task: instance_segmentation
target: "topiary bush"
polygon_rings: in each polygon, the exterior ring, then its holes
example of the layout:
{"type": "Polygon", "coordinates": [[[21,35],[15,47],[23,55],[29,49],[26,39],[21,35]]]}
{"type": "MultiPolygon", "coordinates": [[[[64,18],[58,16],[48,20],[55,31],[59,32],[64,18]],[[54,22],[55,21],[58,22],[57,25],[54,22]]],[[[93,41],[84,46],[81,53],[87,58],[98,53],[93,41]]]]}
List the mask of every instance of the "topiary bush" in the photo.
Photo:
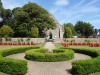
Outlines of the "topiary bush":
{"type": "Polygon", "coordinates": [[[21,60],[12,59],[8,58],[0,58],[0,71],[1,71],[8,74],[17,75],[25,75],[23,74],[27,73],[27,68],[28,70],[27,65],[27,61],[21,60]]]}
{"type": "Polygon", "coordinates": [[[82,48],[78,47],[80,48],[68,47],[68,49],[71,49],[75,51],[76,52],[85,54],[89,55],[93,57],[93,59],[79,60],[72,62],[72,71],[73,75],[87,75],[91,73],[99,72],[100,70],[100,51],[99,50],[95,50],[88,48],[80,47],[82,48]]]}
{"type": "Polygon", "coordinates": [[[53,52],[48,52],[47,49],[34,49],[36,50],[32,49],[34,50],[29,50],[25,52],[25,58],[29,60],[35,61],[46,62],[51,62],[64,61],[72,59],[74,56],[74,51],[66,49],[54,49],[53,52]]]}
{"type": "Polygon", "coordinates": [[[33,47],[31,46],[27,47],[22,47],[14,48],[6,50],[4,50],[0,51],[0,71],[8,74],[17,75],[24,75],[27,71],[28,67],[27,69],[27,61],[23,60],[19,60],[10,58],[3,58],[6,56],[17,53],[25,52],[25,51],[30,49],[39,48],[38,46],[33,47]]]}

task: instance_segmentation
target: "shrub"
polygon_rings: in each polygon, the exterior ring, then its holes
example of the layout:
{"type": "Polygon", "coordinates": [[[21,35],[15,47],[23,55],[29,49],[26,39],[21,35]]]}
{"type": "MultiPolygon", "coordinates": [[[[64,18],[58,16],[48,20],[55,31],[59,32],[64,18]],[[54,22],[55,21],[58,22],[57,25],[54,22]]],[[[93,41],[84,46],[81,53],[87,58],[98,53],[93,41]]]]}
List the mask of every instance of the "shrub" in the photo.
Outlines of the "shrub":
{"type": "Polygon", "coordinates": [[[13,36],[14,32],[9,26],[5,25],[3,25],[0,29],[0,36],[4,37],[4,36],[8,35],[6,36],[13,36]]]}
{"type": "Polygon", "coordinates": [[[100,71],[100,51],[99,50],[95,50],[88,48],[87,49],[83,47],[79,48],[81,47],[78,48],[70,47],[67,49],[71,49],[75,51],[76,52],[85,54],[89,55],[96,58],[91,59],[81,60],[79,60],[72,62],[72,71],[73,75],[87,75],[91,73],[94,73],[100,71]]]}
{"type": "Polygon", "coordinates": [[[32,37],[37,38],[38,36],[38,32],[39,34],[38,28],[34,28],[32,27],[31,29],[32,37]]]}
{"type": "Polygon", "coordinates": [[[14,48],[6,50],[4,50],[0,51],[0,71],[6,73],[16,75],[24,75],[27,71],[27,61],[23,60],[20,60],[8,58],[2,58],[8,55],[15,54],[16,53],[20,53],[30,49],[39,48],[38,46],[33,47],[31,46],[29,47],[22,47],[14,48]]]}
{"type": "Polygon", "coordinates": [[[64,37],[67,38],[72,38],[72,30],[68,27],[65,28],[64,37]]]}
{"type": "Polygon", "coordinates": [[[4,72],[5,73],[16,75],[22,75],[26,73],[27,71],[27,61],[21,60],[12,59],[8,58],[0,58],[0,71],[4,72]]]}
{"type": "Polygon", "coordinates": [[[72,50],[64,49],[56,49],[52,51],[54,52],[49,53],[51,52],[47,52],[47,49],[38,49],[34,50],[30,50],[25,52],[25,58],[31,60],[43,62],[51,62],[64,61],[71,59],[74,57],[74,52],[72,50]]]}

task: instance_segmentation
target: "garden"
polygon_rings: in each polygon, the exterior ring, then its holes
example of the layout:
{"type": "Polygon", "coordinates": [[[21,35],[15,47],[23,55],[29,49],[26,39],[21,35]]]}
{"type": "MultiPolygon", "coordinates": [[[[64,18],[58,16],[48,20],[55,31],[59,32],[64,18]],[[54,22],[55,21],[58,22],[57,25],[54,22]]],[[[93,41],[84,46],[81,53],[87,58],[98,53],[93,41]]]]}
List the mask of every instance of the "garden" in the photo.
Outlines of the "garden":
{"type": "Polygon", "coordinates": [[[45,46],[43,43],[42,45],[32,46],[0,46],[0,72],[1,70],[0,74],[3,75],[9,75],[7,74],[16,75],[25,75],[27,73],[28,69],[28,61],[19,59],[7,58],[5,57],[13,54],[24,53],[25,51],[25,57],[23,58],[27,58],[25,59],[37,62],[60,62],[72,60],[74,57],[74,53],[80,53],[88,55],[92,57],[92,59],[77,60],[70,62],[72,63],[72,67],[71,74],[74,75],[99,75],[100,67],[99,68],[100,64],[100,59],[99,61],[100,57],[100,47],[96,47],[82,46],[71,46],[65,47],[59,44],[55,44],[56,49],[51,50],[53,51],[47,51],[49,50],[43,47],[45,46]]]}
{"type": "Polygon", "coordinates": [[[82,21],[77,21],[75,25],[71,23],[66,23],[61,26],[60,25],[53,15],[44,8],[35,3],[30,2],[26,4],[21,7],[17,7],[12,9],[5,9],[2,4],[2,1],[0,0],[0,75],[46,75],[50,74],[51,75],[64,75],[68,74],[77,75],[100,75],[100,29],[94,29],[94,27],[90,23],[82,21]],[[59,42],[55,41],[58,39],[59,42]],[[53,33],[51,32],[55,32],[55,34],[53,33]],[[51,37],[48,39],[46,38],[51,37]],[[49,34],[46,33],[51,33],[49,34]],[[72,37],[77,37],[75,38],[72,37]]]}

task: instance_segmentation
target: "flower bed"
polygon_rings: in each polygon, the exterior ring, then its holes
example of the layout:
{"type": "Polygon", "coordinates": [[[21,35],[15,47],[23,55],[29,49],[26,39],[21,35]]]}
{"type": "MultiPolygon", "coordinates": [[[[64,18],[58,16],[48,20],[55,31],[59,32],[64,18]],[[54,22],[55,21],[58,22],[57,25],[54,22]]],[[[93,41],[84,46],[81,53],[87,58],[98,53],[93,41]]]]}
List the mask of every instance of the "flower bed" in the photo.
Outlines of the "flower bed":
{"type": "Polygon", "coordinates": [[[35,49],[27,51],[25,53],[25,58],[29,60],[35,61],[46,62],[51,62],[64,61],[72,59],[74,56],[74,51],[66,49],[54,49],[53,52],[48,52],[47,49],[38,49],[34,50],[35,49]]]}
{"type": "Polygon", "coordinates": [[[85,46],[96,47],[100,47],[100,43],[61,43],[61,45],[65,47],[72,46],[85,46]]]}
{"type": "Polygon", "coordinates": [[[9,45],[24,45],[22,46],[27,45],[38,45],[38,43],[29,42],[31,43],[27,42],[26,44],[25,42],[21,43],[8,43],[4,42],[6,43],[0,43],[0,45],[6,45],[4,46],[9,45]]]}
{"type": "Polygon", "coordinates": [[[8,74],[17,75],[24,75],[27,71],[28,67],[27,69],[27,61],[23,60],[20,60],[8,58],[3,58],[6,56],[17,53],[25,52],[25,51],[30,49],[39,48],[38,46],[34,47],[30,46],[31,47],[21,47],[4,50],[1,50],[0,53],[0,71],[8,74]]]}

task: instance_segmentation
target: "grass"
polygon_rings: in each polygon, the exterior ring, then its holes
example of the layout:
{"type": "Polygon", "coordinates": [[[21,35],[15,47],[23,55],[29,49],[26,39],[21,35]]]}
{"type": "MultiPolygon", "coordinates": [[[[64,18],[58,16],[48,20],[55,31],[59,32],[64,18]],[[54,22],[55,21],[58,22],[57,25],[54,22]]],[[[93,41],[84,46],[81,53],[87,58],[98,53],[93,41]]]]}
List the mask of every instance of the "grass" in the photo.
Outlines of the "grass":
{"type": "Polygon", "coordinates": [[[41,44],[39,44],[39,47],[42,48],[45,46],[45,43],[41,44]]]}
{"type": "Polygon", "coordinates": [[[59,48],[63,47],[63,46],[59,44],[55,44],[55,47],[59,49],[59,48]]]}
{"type": "Polygon", "coordinates": [[[9,49],[21,47],[30,47],[28,46],[0,46],[0,50],[4,50],[9,49]]]}
{"type": "Polygon", "coordinates": [[[69,48],[81,48],[94,50],[100,50],[100,47],[95,47],[83,46],[69,46],[69,48]]]}
{"type": "Polygon", "coordinates": [[[0,72],[0,75],[9,75],[7,74],[0,72]]]}

